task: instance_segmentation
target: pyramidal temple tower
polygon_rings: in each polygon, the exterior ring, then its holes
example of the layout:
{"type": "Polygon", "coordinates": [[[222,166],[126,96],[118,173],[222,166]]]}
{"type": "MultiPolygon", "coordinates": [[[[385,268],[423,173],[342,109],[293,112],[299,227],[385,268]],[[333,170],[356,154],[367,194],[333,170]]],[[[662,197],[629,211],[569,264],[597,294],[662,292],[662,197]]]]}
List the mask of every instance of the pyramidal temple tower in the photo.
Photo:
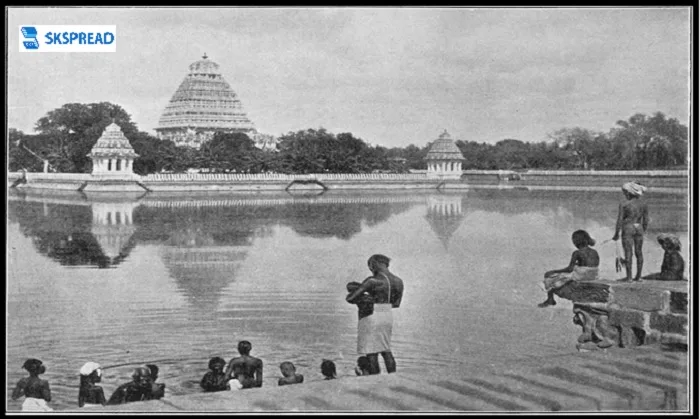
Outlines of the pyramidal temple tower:
{"type": "Polygon", "coordinates": [[[237,95],[220,73],[218,64],[210,60],[205,53],[202,59],[191,64],[187,75],[169,102],[160,118],[156,131],[160,139],[172,140],[177,146],[187,146],[199,149],[203,143],[211,139],[216,132],[243,132],[255,140],[259,135],[254,125],[247,116],[237,95]]]}

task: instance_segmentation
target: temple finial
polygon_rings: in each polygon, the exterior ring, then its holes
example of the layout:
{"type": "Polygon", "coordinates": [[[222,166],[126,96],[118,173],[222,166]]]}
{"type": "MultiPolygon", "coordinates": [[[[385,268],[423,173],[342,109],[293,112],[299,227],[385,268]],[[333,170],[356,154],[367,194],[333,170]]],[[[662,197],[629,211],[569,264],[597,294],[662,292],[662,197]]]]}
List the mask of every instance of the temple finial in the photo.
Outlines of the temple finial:
{"type": "Polygon", "coordinates": [[[206,53],[206,51],[202,57],[203,59],[207,59],[208,58],[206,53]]]}

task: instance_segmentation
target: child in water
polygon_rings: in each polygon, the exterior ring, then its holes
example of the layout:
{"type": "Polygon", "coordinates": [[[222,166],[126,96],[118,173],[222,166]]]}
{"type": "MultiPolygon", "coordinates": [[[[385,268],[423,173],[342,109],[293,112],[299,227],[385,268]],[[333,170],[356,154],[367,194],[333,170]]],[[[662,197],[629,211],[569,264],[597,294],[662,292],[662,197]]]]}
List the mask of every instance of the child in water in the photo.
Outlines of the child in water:
{"type": "Polygon", "coordinates": [[[205,392],[211,392],[224,391],[230,389],[227,381],[227,377],[224,371],[226,364],[225,360],[220,357],[212,357],[209,362],[209,367],[210,371],[205,374],[200,383],[205,392]]]}
{"type": "MultiPolygon", "coordinates": [[[[358,317],[361,318],[367,317],[373,313],[373,298],[368,294],[370,293],[364,292],[358,299],[354,301],[358,308],[358,317]]],[[[346,286],[346,288],[349,293],[353,293],[355,290],[361,286],[361,283],[355,281],[349,282],[346,286]]]]}
{"type": "Polygon", "coordinates": [[[294,364],[288,361],[280,363],[280,369],[282,373],[283,377],[279,379],[278,384],[279,386],[295,384],[299,383],[303,383],[304,379],[303,374],[296,374],[296,372],[294,364]]]}
{"type": "Polygon", "coordinates": [[[25,361],[23,368],[29,372],[29,376],[19,380],[11,396],[14,401],[23,395],[25,396],[25,400],[22,405],[22,411],[54,411],[46,403],[51,401],[51,393],[48,381],[40,379],[39,375],[45,373],[46,369],[41,360],[31,358],[25,361]]]}
{"type": "Polygon", "coordinates": [[[365,356],[360,356],[357,360],[357,365],[355,369],[355,373],[359,376],[370,375],[370,363],[369,359],[365,356]]]}
{"type": "Polygon", "coordinates": [[[335,379],[336,377],[336,366],[334,362],[330,360],[325,360],[325,358],[322,362],[321,367],[321,371],[323,375],[325,380],[335,379]]]}
{"type": "Polygon", "coordinates": [[[78,407],[93,407],[106,405],[106,399],[104,393],[103,388],[94,384],[101,381],[102,371],[100,365],[94,362],[88,362],[80,368],[80,386],[78,398],[78,407]]]}
{"type": "Polygon", "coordinates": [[[152,385],[151,398],[155,400],[158,400],[164,397],[165,393],[165,389],[166,385],[163,383],[156,383],[159,373],[159,367],[154,364],[149,364],[145,365],[149,370],[152,385]]]}
{"type": "Polygon", "coordinates": [[[537,304],[539,308],[556,305],[554,298],[554,292],[570,281],[574,280],[579,281],[592,281],[598,279],[599,254],[589,246],[595,245],[595,240],[590,237],[589,233],[584,230],[577,230],[572,235],[572,241],[577,250],[572,253],[571,259],[569,265],[565,268],[556,270],[552,270],[545,273],[544,285],[548,295],[547,299],[543,303],[537,304]]]}

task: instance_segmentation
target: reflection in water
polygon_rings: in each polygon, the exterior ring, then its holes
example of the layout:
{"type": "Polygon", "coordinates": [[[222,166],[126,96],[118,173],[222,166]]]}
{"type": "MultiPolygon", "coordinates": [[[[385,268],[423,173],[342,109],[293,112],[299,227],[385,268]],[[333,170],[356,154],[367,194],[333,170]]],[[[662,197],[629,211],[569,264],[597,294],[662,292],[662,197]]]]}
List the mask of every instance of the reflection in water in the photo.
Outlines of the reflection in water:
{"type": "Polygon", "coordinates": [[[31,238],[39,252],[67,266],[90,266],[105,268],[118,265],[126,258],[136,244],[132,239],[135,229],[132,222],[135,203],[94,203],[88,206],[83,202],[69,203],[33,202],[11,197],[8,206],[8,217],[10,221],[18,223],[24,235],[31,238]]]}
{"type": "Polygon", "coordinates": [[[464,218],[462,211],[462,195],[454,195],[442,194],[428,197],[427,204],[427,213],[426,217],[433,231],[440,240],[445,248],[447,248],[449,240],[460,226],[464,218]]]}
{"type": "MultiPolygon", "coordinates": [[[[8,370],[9,386],[25,374],[18,366],[30,355],[47,361],[56,407],[74,407],[77,391],[76,369],[88,358],[104,365],[129,363],[124,367],[105,370],[103,386],[110,395],[119,382],[128,381],[131,367],[148,360],[158,360],[170,395],[196,392],[210,356],[234,357],[238,339],[252,340],[255,353],[271,366],[290,359],[310,382],[321,379],[318,369],[321,357],[335,360],[341,375],[353,375],[357,309],[344,301],[346,282],[367,277],[366,258],[373,253],[385,253],[395,261],[393,268],[406,282],[405,302],[396,314],[395,352],[401,369],[423,368],[428,364],[460,368],[517,357],[555,355],[571,351],[579,329],[570,322],[570,308],[565,302],[550,311],[535,308],[544,295],[538,286],[544,270],[564,266],[572,251],[570,232],[583,227],[600,241],[612,236],[620,193],[545,191],[474,189],[440,192],[326,193],[319,196],[207,194],[170,197],[151,193],[139,199],[60,193],[42,196],[10,191],[8,237],[8,370]],[[54,262],[67,266],[110,267],[115,269],[67,269],[54,262]]],[[[687,255],[687,195],[650,193],[647,198],[652,219],[649,236],[664,232],[680,234],[687,255]]],[[[645,259],[650,267],[659,266],[663,252],[654,243],[645,246],[645,259]]],[[[600,245],[601,265],[614,275],[614,247],[600,245]]],[[[276,385],[275,369],[265,371],[265,386],[276,385]]]]}
{"type": "Polygon", "coordinates": [[[133,202],[117,203],[96,202],[91,204],[93,218],[92,223],[92,233],[99,245],[99,248],[109,261],[111,265],[115,265],[128,256],[135,243],[132,239],[136,229],[133,222],[133,213],[137,203],[133,202]]]}
{"type": "Polygon", "coordinates": [[[148,198],[128,202],[101,200],[99,196],[86,200],[80,194],[53,194],[51,200],[18,194],[10,198],[10,219],[19,224],[24,234],[32,238],[39,252],[65,265],[78,266],[114,267],[124,260],[137,244],[161,244],[160,256],[179,289],[193,306],[206,310],[216,306],[223,290],[235,281],[237,269],[244,260],[254,239],[272,236],[275,226],[288,226],[299,235],[317,238],[335,237],[346,241],[361,232],[363,225],[374,226],[386,221],[391,215],[404,211],[421,199],[411,195],[387,196],[295,196],[283,195],[260,198],[206,197],[192,200],[148,198]]]}

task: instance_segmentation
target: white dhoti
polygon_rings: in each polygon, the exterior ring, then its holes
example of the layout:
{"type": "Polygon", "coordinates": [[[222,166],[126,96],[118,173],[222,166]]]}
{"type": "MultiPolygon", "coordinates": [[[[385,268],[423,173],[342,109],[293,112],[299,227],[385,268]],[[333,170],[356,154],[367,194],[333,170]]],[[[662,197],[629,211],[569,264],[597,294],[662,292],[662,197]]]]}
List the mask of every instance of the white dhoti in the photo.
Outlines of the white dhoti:
{"type": "Polygon", "coordinates": [[[228,381],[230,391],[237,391],[242,389],[243,387],[242,383],[237,379],[232,379],[228,381]]]}
{"type": "Polygon", "coordinates": [[[598,267],[589,267],[575,266],[572,272],[568,273],[558,273],[544,279],[543,283],[546,291],[557,290],[571,281],[594,281],[598,279],[598,267]]]}
{"type": "Polygon", "coordinates": [[[359,355],[363,355],[388,351],[391,351],[391,339],[393,323],[392,308],[391,304],[375,304],[373,314],[363,318],[358,321],[358,332],[357,351],[359,355]]]}
{"type": "Polygon", "coordinates": [[[53,409],[48,406],[47,402],[43,399],[28,397],[23,402],[21,410],[23,411],[38,412],[53,411],[53,409]]]}

